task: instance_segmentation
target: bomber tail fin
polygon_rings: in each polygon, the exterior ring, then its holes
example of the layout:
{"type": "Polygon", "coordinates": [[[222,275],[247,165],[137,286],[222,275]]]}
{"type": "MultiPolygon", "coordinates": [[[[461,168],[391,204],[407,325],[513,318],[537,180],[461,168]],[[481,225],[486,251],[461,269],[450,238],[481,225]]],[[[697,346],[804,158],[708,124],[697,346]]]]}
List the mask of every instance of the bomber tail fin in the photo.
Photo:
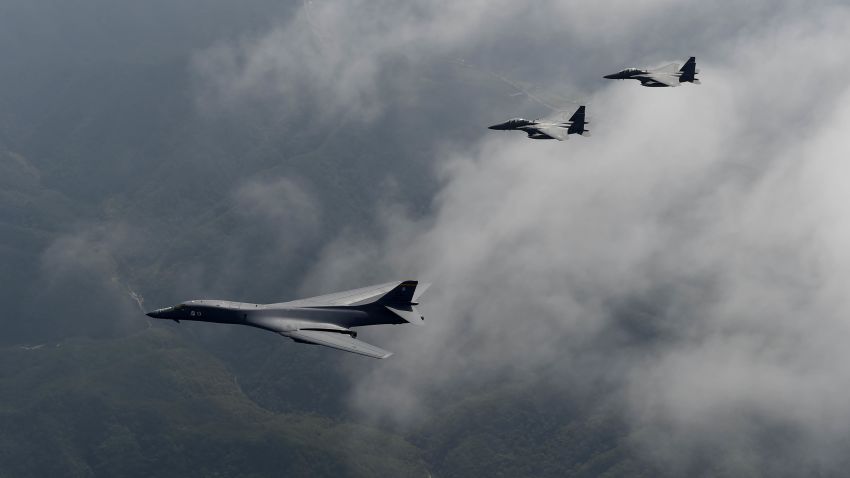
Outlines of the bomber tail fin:
{"type": "Polygon", "coordinates": [[[696,67],[695,57],[690,57],[682,67],[679,71],[679,79],[680,83],[689,82],[698,84],[701,82],[695,78],[695,74],[699,73],[699,71],[696,67]]]}
{"type": "Polygon", "coordinates": [[[395,287],[379,298],[375,302],[382,305],[405,304],[409,304],[413,303],[416,290],[419,285],[418,281],[412,280],[408,280],[400,283],[395,287]]]}
{"type": "Polygon", "coordinates": [[[426,291],[430,284],[416,281],[404,281],[381,297],[375,303],[381,305],[407,322],[416,325],[423,325],[424,318],[416,308],[418,298],[426,291]]]}

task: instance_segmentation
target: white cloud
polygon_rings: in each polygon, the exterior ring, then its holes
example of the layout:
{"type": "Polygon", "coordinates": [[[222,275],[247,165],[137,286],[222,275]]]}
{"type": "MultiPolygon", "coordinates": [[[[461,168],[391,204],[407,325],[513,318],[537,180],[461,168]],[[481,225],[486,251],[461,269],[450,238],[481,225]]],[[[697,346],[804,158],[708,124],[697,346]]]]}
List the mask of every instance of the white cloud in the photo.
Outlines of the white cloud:
{"type": "MultiPolygon", "coordinates": [[[[850,390],[846,286],[850,277],[847,144],[844,136],[850,125],[850,64],[839,45],[850,44],[849,7],[833,2],[612,2],[542,2],[531,6],[514,2],[414,2],[401,6],[384,2],[309,2],[291,19],[265,35],[208,51],[197,60],[208,88],[205,102],[226,106],[257,99],[280,102],[282,108],[318,108],[319,116],[347,111],[373,120],[409,79],[399,62],[423,64],[501,48],[528,68],[551,68],[560,48],[597,53],[570,63],[574,70],[624,67],[619,61],[631,54],[662,61],[697,54],[703,85],[669,89],[642,88],[633,83],[600,81],[588,98],[594,136],[561,143],[528,141],[519,134],[490,132],[465,147],[445,149],[436,162],[442,186],[429,217],[414,220],[401,209],[378,210],[382,225],[378,231],[352,231],[330,243],[304,289],[326,291],[389,276],[430,280],[436,284],[423,300],[428,326],[417,330],[369,331],[370,336],[393,337],[394,358],[357,379],[352,402],[363,410],[404,420],[420,417],[432,393],[494,376],[509,378],[545,370],[576,388],[603,377],[617,383],[633,425],[655,439],[665,437],[670,454],[660,459],[686,461],[690,444],[708,445],[726,454],[742,453],[759,467],[757,421],[788,426],[804,450],[830,450],[826,444],[850,435],[850,419],[841,400],[850,390]],[[635,322],[658,337],[632,337],[635,322]],[[547,47],[517,54],[514,43],[547,47]],[[624,351],[616,347],[621,337],[632,345],[624,351]],[[377,411],[371,406],[378,397],[387,405],[377,411]],[[535,44],[534,34],[548,39],[535,44]]],[[[840,454],[824,452],[818,459],[829,470],[840,454]]]]}
{"type": "MultiPolygon", "coordinates": [[[[388,104],[418,96],[415,84],[420,74],[436,64],[461,58],[485,56],[498,65],[527,66],[530,59],[541,70],[558,72],[554,82],[563,87],[565,69],[578,75],[583,68],[594,71],[592,78],[627,65],[618,64],[639,54],[638,61],[659,62],[668,59],[681,61],[682,52],[696,49],[723,54],[747,33],[774,28],[778,14],[794,15],[816,7],[816,3],[758,1],[752,2],[686,3],[663,0],[598,2],[549,0],[529,4],[507,0],[478,0],[459,2],[432,0],[399,3],[390,1],[343,0],[335,1],[305,1],[294,13],[269,31],[234,42],[221,43],[196,55],[195,65],[204,93],[199,104],[210,110],[234,108],[244,104],[271,103],[278,110],[311,121],[348,113],[363,121],[377,119],[388,104]],[[596,52],[592,57],[576,58],[576,53],[596,52]]],[[[552,83],[538,74],[533,80],[552,83]]]]}
{"type": "MultiPolygon", "coordinates": [[[[739,450],[760,467],[754,419],[789,427],[809,449],[849,435],[850,419],[840,398],[850,392],[846,286],[850,272],[846,178],[849,147],[842,133],[850,128],[850,65],[834,46],[850,43],[847,7],[817,8],[802,16],[792,5],[766,23],[736,32],[701,66],[703,85],[669,89],[644,89],[634,84],[607,84],[590,98],[594,137],[571,139],[568,143],[531,142],[517,134],[491,133],[469,148],[445,152],[438,167],[444,186],[435,200],[435,216],[416,221],[397,211],[386,216],[384,229],[374,235],[343,238],[330,246],[309,282],[326,284],[328,290],[388,270],[406,279],[415,274],[436,284],[423,299],[427,328],[392,333],[396,353],[391,362],[358,379],[353,401],[372,413],[377,396],[393,404],[377,412],[405,420],[419,415],[430,393],[483,377],[513,377],[545,368],[579,383],[615,375],[634,426],[651,431],[648,436],[692,437],[667,443],[679,460],[687,460],[688,444],[699,443],[726,453],[745,442],[754,448],[739,450]],[[650,340],[629,351],[612,350],[610,337],[628,336],[627,322],[644,320],[665,340],[650,340]],[[623,317],[623,303],[655,303],[655,308],[623,317]]],[[[834,454],[819,458],[827,468],[839,458],[834,454]]]]}

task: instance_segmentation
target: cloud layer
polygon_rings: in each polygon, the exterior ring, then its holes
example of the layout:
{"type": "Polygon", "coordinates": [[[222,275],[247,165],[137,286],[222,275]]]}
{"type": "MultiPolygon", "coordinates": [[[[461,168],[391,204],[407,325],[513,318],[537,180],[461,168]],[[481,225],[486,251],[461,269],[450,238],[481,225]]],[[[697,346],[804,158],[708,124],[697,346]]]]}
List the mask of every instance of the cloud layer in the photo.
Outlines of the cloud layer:
{"type": "Polygon", "coordinates": [[[405,7],[354,1],[307,3],[293,19],[263,36],[209,51],[198,63],[212,79],[205,98],[222,104],[264,97],[292,107],[318,104],[324,113],[350,111],[372,120],[405,89],[405,69],[396,77],[393,68],[402,58],[420,66],[478,53],[484,62],[516,70],[558,72],[558,49],[541,48],[575,41],[569,69],[593,71],[562,80],[574,90],[587,92],[594,136],[557,144],[527,141],[518,134],[484,134],[464,146],[444,148],[434,161],[442,186],[426,218],[412,218],[403,207],[377,210],[381,230],[349,232],[329,244],[303,290],[331,290],[386,276],[432,280],[436,285],[423,300],[429,326],[418,330],[368,332],[395,341],[393,361],[359,378],[352,403],[373,413],[376,398],[390,403],[378,413],[404,422],[426,414],[432,394],[489,379],[512,379],[534,373],[578,389],[601,380],[611,383],[633,427],[644,431],[648,453],[669,465],[687,466],[694,449],[713,450],[764,471],[777,450],[831,473],[841,468],[850,422],[843,399],[850,391],[848,300],[843,292],[850,277],[850,214],[846,213],[850,115],[850,64],[837,46],[850,43],[850,9],[839,3],[764,2],[678,5],[671,2],[585,4],[546,2],[529,7],[511,2],[415,2],[405,7]],[[627,56],[680,61],[693,52],[698,58],[704,84],[673,89],[645,89],[631,83],[591,82],[590,78],[624,67],[627,56]],[[765,430],[782,430],[787,439],[777,442],[764,439],[765,430]],[[509,59],[492,56],[499,47],[509,59]]]}

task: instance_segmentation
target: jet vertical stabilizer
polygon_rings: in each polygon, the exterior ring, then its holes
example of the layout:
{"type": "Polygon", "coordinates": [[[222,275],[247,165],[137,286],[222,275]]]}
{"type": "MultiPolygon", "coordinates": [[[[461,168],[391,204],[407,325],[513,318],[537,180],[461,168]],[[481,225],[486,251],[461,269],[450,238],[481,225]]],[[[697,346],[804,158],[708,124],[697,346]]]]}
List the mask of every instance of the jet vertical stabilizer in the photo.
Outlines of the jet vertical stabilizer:
{"type": "Polygon", "coordinates": [[[585,128],[589,122],[585,114],[586,109],[584,105],[581,105],[568,120],[568,134],[578,134],[584,136],[590,136],[590,131],[585,128]]]}
{"type": "Polygon", "coordinates": [[[695,74],[699,73],[699,71],[696,67],[695,57],[690,57],[687,61],[682,67],[679,71],[680,73],[679,78],[680,82],[690,82],[696,84],[700,84],[700,79],[695,78],[695,74]]]}
{"type": "Polygon", "coordinates": [[[424,318],[415,307],[416,301],[430,285],[426,283],[420,284],[416,281],[404,281],[393,289],[377,300],[375,303],[383,306],[388,310],[401,318],[407,322],[416,325],[423,325],[424,318]]]}

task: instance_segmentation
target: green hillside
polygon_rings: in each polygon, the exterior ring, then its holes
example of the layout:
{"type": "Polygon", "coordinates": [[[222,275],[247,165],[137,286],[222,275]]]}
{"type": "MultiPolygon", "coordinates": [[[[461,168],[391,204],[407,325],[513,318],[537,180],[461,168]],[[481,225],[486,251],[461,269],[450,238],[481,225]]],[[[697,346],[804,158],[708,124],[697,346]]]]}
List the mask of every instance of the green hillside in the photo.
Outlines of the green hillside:
{"type": "Polygon", "coordinates": [[[307,414],[281,414],[265,410],[246,397],[226,365],[163,329],[154,328],[126,338],[109,340],[76,339],[32,348],[8,347],[0,351],[0,476],[427,476],[419,450],[400,437],[368,427],[307,414]]]}
{"type": "MultiPolygon", "coordinates": [[[[469,395],[465,399],[446,403],[432,419],[402,435],[341,418],[330,418],[308,411],[274,412],[260,406],[244,392],[238,378],[227,365],[166,328],[154,327],[121,339],[72,339],[63,342],[0,348],[0,476],[312,476],[463,477],[467,476],[526,477],[655,476],[632,448],[614,409],[584,403],[568,394],[554,394],[536,385],[497,387],[469,395]]],[[[306,394],[298,381],[289,384],[292,396],[306,394]]],[[[287,400],[286,393],[278,389],[278,400],[287,400]]]]}

